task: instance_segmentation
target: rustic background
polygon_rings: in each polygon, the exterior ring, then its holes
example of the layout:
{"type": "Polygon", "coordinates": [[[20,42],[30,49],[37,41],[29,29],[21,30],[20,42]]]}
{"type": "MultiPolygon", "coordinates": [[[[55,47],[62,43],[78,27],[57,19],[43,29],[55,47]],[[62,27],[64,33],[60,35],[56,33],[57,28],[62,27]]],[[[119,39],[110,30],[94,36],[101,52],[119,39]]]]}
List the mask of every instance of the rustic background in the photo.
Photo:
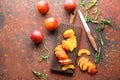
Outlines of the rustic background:
{"type": "MultiPolygon", "coordinates": [[[[120,9],[119,0],[99,0],[99,8],[103,14],[100,16],[110,20],[112,24],[112,26],[106,26],[105,30],[103,31],[103,35],[105,42],[105,46],[103,46],[102,51],[102,59],[100,63],[98,65],[98,72],[97,74],[92,76],[85,72],[81,72],[78,67],[76,67],[75,74],[71,77],[66,76],[62,75],[54,74],[50,72],[50,67],[52,58],[54,41],[55,39],[55,34],[48,31],[45,29],[44,24],[45,19],[52,16],[58,19],[59,23],[62,22],[69,23],[69,15],[63,8],[63,4],[65,0],[45,0],[49,2],[50,8],[49,12],[44,16],[43,16],[37,11],[36,7],[37,3],[40,0],[0,0],[0,80],[40,80],[30,71],[34,70],[45,73],[47,76],[48,80],[120,80],[120,75],[119,77],[120,69],[120,48],[119,50],[120,44],[120,9]],[[43,45],[41,42],[41,44],[37,46],[31,41],[29,37],[31,33],[31,32],[36,29],[41,30],[43,33],[45,38],[44,40],[48,49],[49,49],[50,53],[49,64],[48,64],[44,61],[40,63],[39,62],[39,57],[40,53],[43,49],[43,45]]],[[[93,52],[91,56],[88,57],[93,61],[94,57],[94,52],[86,36],[86,34],[84,30],[80,20],[78,14],[77,15],[74,24],[79,26],[83,29],[82,32],[79,49],[80,48],[86,48],[92,51],[93,52]]],[[[95,31],[96,24],[93,24],[89,23],[90,28],[97,42],[98,40],[98,35],[96,29],[95,31]]],[[[83,0],[76,0],[77,3],[83,0]]]]}

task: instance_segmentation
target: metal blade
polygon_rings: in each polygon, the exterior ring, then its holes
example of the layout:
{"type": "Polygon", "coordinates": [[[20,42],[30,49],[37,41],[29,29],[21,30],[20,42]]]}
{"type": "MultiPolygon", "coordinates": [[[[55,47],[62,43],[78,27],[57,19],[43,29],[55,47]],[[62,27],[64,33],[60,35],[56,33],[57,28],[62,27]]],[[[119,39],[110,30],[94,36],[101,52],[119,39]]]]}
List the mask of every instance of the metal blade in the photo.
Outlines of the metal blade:
{"type": "Polygon", "coordinates": [[[78,9],[78,12],[81,20],[84,26],[86,32],[90,32],[90,30],[87,24],[81,11],[78,9]]]}

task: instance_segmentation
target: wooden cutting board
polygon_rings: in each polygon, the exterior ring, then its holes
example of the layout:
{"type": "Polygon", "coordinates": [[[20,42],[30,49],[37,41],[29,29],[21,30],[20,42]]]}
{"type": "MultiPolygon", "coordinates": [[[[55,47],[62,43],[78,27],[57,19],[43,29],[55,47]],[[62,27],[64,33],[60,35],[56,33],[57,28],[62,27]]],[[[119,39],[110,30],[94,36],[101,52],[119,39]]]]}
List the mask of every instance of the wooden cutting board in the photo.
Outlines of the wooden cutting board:
{"type": "MultiPolygon", "coordinates": [[[[75,33],[75,35],[77,39],[77,46],[79,46],[80,39],[81,33],[81,28],[78,26],[72,25],[74,24],[68,24],[62,23],[58,26],[56,36],[55,46],[54,46],[53,50],[56,46],[56,45],[61,44],[61,41],[64,40],[63,34],[65,30],[66,31],[68,29],[73,29],[75,33]]],[[[56,57],[55,58],[54,49],[53,51],[53,59],[52,57],[53,61],[52,59],[51,72],[52,72],[61,74],[66,75],[72,76],[74,74],[74,70],[69,69],[65,71],[63,71],[62,72],[61,67],[56,57]]],[[[70,52],[69,50],[67,53],[69,57],[69,58],[73,60],[73,63],[76,67],[76,63],[77,57],[78,47],[73,50],[75,51],[70,52]]]]}

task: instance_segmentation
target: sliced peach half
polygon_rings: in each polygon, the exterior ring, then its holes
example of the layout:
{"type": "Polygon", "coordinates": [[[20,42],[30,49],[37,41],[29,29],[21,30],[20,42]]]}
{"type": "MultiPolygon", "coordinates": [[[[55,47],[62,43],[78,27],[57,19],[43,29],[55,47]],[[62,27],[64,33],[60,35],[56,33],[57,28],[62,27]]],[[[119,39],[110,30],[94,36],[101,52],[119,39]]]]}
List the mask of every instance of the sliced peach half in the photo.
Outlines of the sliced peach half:
{"type": "Polygon", "coordinates": [[[80,55],[84,54],[90,55],[91,54],[89,50],[85,49],[82,49],[78,51],[78,56],[82,56],[80,55]]]}

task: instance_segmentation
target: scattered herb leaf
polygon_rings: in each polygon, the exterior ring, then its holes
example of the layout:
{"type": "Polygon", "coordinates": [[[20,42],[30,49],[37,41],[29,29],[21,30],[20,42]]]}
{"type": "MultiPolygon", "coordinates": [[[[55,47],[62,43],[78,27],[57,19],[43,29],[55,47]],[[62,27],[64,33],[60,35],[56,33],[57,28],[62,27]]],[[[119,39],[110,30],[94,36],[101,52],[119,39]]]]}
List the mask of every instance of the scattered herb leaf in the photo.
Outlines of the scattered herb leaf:
{"type": "Polygon", "coordinates": [[[88,11],[93,7],[96,5],[97,1],[98,0],[90,0],[89,3],[89,4],[86,9],[88,11]]]}
{"type": "Polygon", "coordinates": [[[33,71],[32,71],[35,76],[39,78],[42,78],[43,80],[47,80],[47,76],[44,74],[39,72],[33,71]]]}
{"type": "Polygon", "coordinates": [[[99,40],[100,44],[103,46],[104,45],[104,41],[102,35],[100,33],[99,40]]]}
{"type": "Polygon", "coordinates": [[[87,12],[85,15],[85,18],[86,22],[90,22],[91,20],[91,18],[87,12]]]}
{"type": "Polygon", "coordinates": [[[98,7],[95,8],[93,13],[96,14],[98,13],[98,7]]]}
{"type": "Polygon", "coordinates": [[[98,48],[100,49],[96,52],[95,57],[95,63],[99,63],[101,59],[101,47],[98,48]]]}
{"type": "Polygon", "coordinates": [[[83,1],[78,3],[78,7],[84,6],[88,3],[84,0],[83,1]]]}
{"type": "Polygon", "coordinates": [[[104,24],[100,27],[97,27],[96,30],[100,32],[104,30],[105,27],[104,24]]]}
{"type": "Polygon", "coordinates": [[[105,19],[101,19],[101,24],[106,24],[111,25],[111,22],[110,21],[105,19]]]}
{"type": "Polygon", "coordinates": [[[46,43],[42,43],[44,44],[44,48],[40,55],[40,60],[38,61],[43,62],[41,61],[46,60],[47,63],[49,63],[48,59],[50,55],[50,52],[47,48],[45,44],[46,43]],[[41,55],[44,54],[44,52],[46,52],[47,50],[48,55],[41,55]]]}
{"type": "Polygon", "coordinates": [[[85,14],[85,18],[86,22],[98,23],[98,21],[96,21],[96,20],[91,18],[89,14],[87,14],[89,13],[85,14]]]}
{"type": "Polygon", "coordinates": [[[48,58],[49,58],[49,54],[47,55],[42,55],[41,53],[40,58],[40,62],[43,62],[41,61],[46,60],[47,63],[49,63],[48,58]]]}
{"type": "Polygon", "coordinates": [[[97,15],[96,13],[94,20],[96,21],[98,18],[100,14],[99,12],[97,15]]]}
{"type": "Polygon", "coordinates": [[[45,44],[45,41],[44,43],[44,47],[45,49],[48,53],[49,55],[50,52],[47,48],[45,44]]]}
{"type": "Polygon", "coordinates": [[[93,19],[91,19],[91,22],[96,24],[99,23],[99,22],[93,19]]]}

